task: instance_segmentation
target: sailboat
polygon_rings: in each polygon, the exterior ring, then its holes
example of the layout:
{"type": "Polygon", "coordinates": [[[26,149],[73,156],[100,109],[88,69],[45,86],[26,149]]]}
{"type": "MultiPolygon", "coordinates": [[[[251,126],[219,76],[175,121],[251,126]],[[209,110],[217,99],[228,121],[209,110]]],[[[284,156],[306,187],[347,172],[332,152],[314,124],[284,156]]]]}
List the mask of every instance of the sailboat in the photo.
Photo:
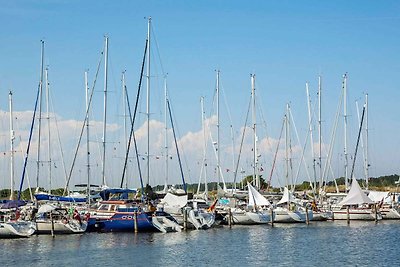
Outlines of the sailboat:
{"type": "Polygon", "coordinates": [[[289,223],[294,222],[306,222],[308,218],[308,220],[312,220],[313,216],[312,210],[306,210],[301,204],[299,199],[295,198],[293,194],[289,190],[286,186],[285,186],[283,195],[281,199],[277,204],[277,206],[274,210],[275,216],[275,222],[289,223]]]}
{"type": "Polygon", "coordinates": [[[379,211],[378,211],[374,201],[369,198],[362,190],[357,180],[353,176],[351,187],[349,191],[347,196],[339,203],[337,209],[332,209],[333,213],[333,218],[336,220],[381,220],[382,216],[379,211]]]}
{"type": "Polygon", "coordinates": [[[21,218],[20,207],[27,204],[23,201],[14,200],[14,139],[13,118],[12,97],[12,93],[10,90],[9,95],[10,121],[10,157],[11,155],[10,164],[10,168],[11,188],[10,201],[2,205],[0,211],[0,238],[28,237],[32,235],[35,232],[36,228],[34,223],[30,221],[26,221],[25,218],[21,218]]]}

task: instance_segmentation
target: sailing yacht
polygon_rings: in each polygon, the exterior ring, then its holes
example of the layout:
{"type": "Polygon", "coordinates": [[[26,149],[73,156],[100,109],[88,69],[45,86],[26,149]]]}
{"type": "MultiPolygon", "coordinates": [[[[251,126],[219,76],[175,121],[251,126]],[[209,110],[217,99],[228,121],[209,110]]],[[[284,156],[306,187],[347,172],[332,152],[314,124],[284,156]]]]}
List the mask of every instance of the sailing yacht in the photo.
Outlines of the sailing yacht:
{"type": "Polygon", "coordinates": [[[281,199],[277,204],[277,206],[274,210],[275,217],[274,221],[280,223],[306,222],[308,216],[308,220],[312,220],[313,216],[312,210],[307,210],[300,204],[300,200],[294,197],[294,195],[285,186],[283,195],[281,199]]]}
{"type": "Polygon", "coordinates": [[[351,186],[350,190],[345,198],[337,205],[336,209],[332,209],[333,213],[333,218],[336,220],[382,220],[382,215],[378,210],[373,200],[372,200],[363,192],[356,179],[353,177],[351,186]]]}

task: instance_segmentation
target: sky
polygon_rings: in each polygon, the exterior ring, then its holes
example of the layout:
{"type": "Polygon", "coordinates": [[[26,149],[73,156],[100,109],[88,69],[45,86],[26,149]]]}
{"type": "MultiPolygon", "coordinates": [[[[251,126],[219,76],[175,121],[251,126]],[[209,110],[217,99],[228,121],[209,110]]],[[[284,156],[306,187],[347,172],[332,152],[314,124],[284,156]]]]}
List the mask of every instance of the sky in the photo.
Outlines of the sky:
{"type": "MultiPolygon", "coordinates": [[[[2,28],[2,41],[0,45],[0,148],[2,152],[0,188],[10,188],[9,114],[8,93],[12,89],[13,99],[15,142],[15,184],[19,185],[40,74],[40,39],[45,41],[45,66],[47,67],[51,94],[51,113],[49,120],[42,120],[41,169],[39,186],[49,187],[47,142],[51,144],[52,187],[63,186],[66,174],[70,171],[85,113],[84,71],[88,70],[89,84],[92,89],[104,44],[104,35],[109,36],[109,50],[106,177],[108,186],[119,186],[124,152],[123,106],[121,88],[121,73],[126,70],[126,82],[131,104],[135,103],[147,30],[147,17],[152,17],[151,58],[151,151],[150,184],[164,184],[164,79],[165,75],[186,182],[196,183],[200,177],[204,146],[202,125],[206,127],[208,181],[216,180],[216,158],[212,149],[216,136],[216,70],[220,70],[220,138],[221,168],[227,181],[232,181],[234,165],[240,149],[241,138],[251,94],[250,74],[256,74],[257,118],[261,175],[269,178],[286,104],[290,104],[300,143],[292,129],[293,155],[293,173],[297,172],[303,149],[307,167],[301,166],[298,181],[307,180],[306,170],[312,172],[312,159],[309,144],[303,146],[308,134],[307,100],[304,83],[309,82],[314,121],[317,117],[317,101],[318,75],[322,80],[322,124],[323,162],[326,159],[341,91],[343,74],[348,74],[348,150],[350,161],[354,158],[358,129],[356,102],[362,107],[366,92],[368,96],[368,161],[370,165],[370,177],[398,173],[399,158],[397,150],[400,144],[398,134],[400,127],[397,104],[400,95],[398,74],[400,70],[399,52],[400,3],[396,1],[220,1],[89,1],[40,0],[8,1],[0,0],[0,24],[2,28]],[[206,123],[202,123],[200,97],[204,97],[206,123]],[[52,121],[49,141],[46,121],[52,121]],[[65,171],[61,166],[65,160],[65,171]]],[[[101,183],[101,147],[102,137],[104,69],[102,60],[94,92],[91,115],[91,170],[93,183],[101,183]]],[[[141,165],[146,177],[146,84],[144,80],[139,103],[139,111],[135,122],[141,165]]],[[[343,111],[341,111],[332,156],[332,176],[340,177],[344,175],[343,150],[343,111]]],[[[171,126],[168,121],[169,183],[179,184],[181,180],[171,126]]],[[[86,138],[83,138],[71,180],[72,184],[86,182],[86,138]]],[[[247,128],[239,168],[247,175],[252,173],[252,130],[247,128]]],[[[285,185],[285,141],[281,139],[272,184],[279,186],[285,185]]],[[[29,183],[35,184],[38,141],[36,126],[28,162],[29,183]]],[[[128,176],[128,187],[139,187],[136,157],[131,154],[128,176]]],[[[357,155],[356,174],[360,179],[363,175],[361,159],[364,151],[357,155]]],[[[318,147],[317,125],[313,124],[314,148],[318,147]]],[[[43,101],[44,117],[47,106],[43,101]]],[[[251,116],[246,126],[251,126],[251,116]]]]}

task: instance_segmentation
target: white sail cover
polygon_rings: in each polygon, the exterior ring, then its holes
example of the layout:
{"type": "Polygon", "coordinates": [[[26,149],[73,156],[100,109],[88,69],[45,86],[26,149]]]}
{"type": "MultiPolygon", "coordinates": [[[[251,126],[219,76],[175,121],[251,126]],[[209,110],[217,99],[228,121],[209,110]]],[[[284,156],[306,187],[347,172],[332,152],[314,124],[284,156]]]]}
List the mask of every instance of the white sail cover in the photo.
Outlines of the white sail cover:
{"type": "MultiPolygon", "coordinates": [[[[374,191],[370,191],[368,195],[369,198],[375,202],[379,202],[383,200],[384,202],[388,202],[387,200],[389,193],[389,192],[374,191]]],[[[390,201],[390,198],[389,199],[390,201]]]]}
{"type": "Polygon", "coordinates": [[[177,196],[170,193],[167,193],[165,197],[161,200],[162,201],[159,203],[164,205],[164,209],[169,212],[177,212],[178,210],[186,205],[188,201],[188,197],[187,195],[177,196]]]}
{"type": "Polygon", "coordinates": [[[372,200],[363,192],[355,178],[352,179],[352,184],[347,196],[339,203],[340,206],[347,205],[353,205],[368,204],[372,204],[375,202],[372,200]]]}
{"type": "Polygon", "coordinates": [[[282,198],[277,204],[277,205],[286,203],[297,202],[295,197],[293,195],[288,189],[286,186],[284,189],[284,192],[282,198]]]}
{"type": "Polygon", "coordinates": [[[38,213],[45,213],[55,210],[56,208],[55,206],[48,204],[44,204],[40,206],[38,210],[38,213]]]}
{"type": "Polygon", "coordinates": [[[251,207],[258,206],[271,206],[271,203],[261,194],[252,186],[248,183],[249,199],[249,201],[248,206],[253,206],[251,207]]]}

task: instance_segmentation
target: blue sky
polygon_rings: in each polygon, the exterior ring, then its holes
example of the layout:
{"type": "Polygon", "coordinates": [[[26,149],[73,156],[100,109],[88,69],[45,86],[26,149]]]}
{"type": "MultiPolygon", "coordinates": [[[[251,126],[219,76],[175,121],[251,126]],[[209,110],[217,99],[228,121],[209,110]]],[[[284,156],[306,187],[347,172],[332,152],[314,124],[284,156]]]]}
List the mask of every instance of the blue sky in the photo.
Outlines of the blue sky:
{"type": "MultiPolygon", "coordinates": [[[[127,82],[132,100],[136,90],[147,27],[144,17],[152,15],[154,32],[159,50],[153,45],[153,59],[159,53],[163,67],[168,74],[168,85],[180,136],[200,131],[200,96],[206,96],[206,111],[210,114],[215,80],[215,69],[221,69],[221,82],[237,132],[243,125],[250,94],[250,73],[257,74],[257,91],[268,126],[268,134],[276,139],[279,135],[280,124],[286,102],[290,101],[300,135],[305,138],[307,128],[305,82],[309,80],[315,103],[318,75],[322,75],[323,83],[324,132],[330,133],[340,92],[342,74],[348,73],[349,102],[350,116],[353,123],[351,152],[353,152],[356,135],[356,121],[355,100],[362,102],[364,92],[369,94],[370,108],[370,156],[373,176],[398,172],[399,157],[396,148],[400,145],[398,134],[400,127],[398,113],[400,60],[399,53],[400,3],[396,1],[151,1],[7,1],[1,0],[0,23],[2,27],[2,41],[0,45],[0,110],[7,110],[7,94],[11,88],[14,92],[14,109],[19,111],[32,110],[39,77],[40,57],[40,39],[46,40],[46,64],[50,69],[50,77],[56,113],[64,119],[82,120],[84,108],[83,71],[88,68],[91,81],[102,49],[104,33],[110,37],[110,100],[110,121],[117,122],[119,109],[118,100],[121,70],[127,70],[127,82]]],[[[153,118],[161,120],[162,102],[162,85],[154,88],[153,102],[155,107],[153,118]]],[[[224,109],[222,126],[228,126],[228,112],[224,109]]],[[[101,106],[94,110],[96,120],[101,120],[101,106]]],[[[99,82],[98,92],[103,88],[99,82]]],[[[101,104],[100,92],[97,101],[101,104]]]]}

